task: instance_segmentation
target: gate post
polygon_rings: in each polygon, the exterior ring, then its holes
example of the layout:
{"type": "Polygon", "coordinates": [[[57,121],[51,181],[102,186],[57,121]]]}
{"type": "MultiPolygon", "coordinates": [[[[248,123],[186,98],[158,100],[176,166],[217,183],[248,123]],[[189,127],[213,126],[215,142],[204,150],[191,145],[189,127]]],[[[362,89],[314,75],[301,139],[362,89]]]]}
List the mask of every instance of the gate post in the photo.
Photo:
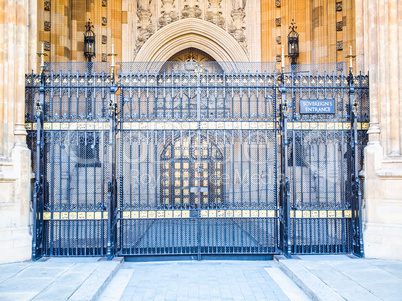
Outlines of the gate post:
{"type": "Polygon", "coordinates": [[[351,114],[352,120],[351,119],[352,137],[353,139],[351,144],[352,152],[351,156],[352,160],[352,165],[351,163],[352,171],[352,200],[351,204],[352,214],[352,227],[353,233],[352,244],[353,254],[359,257],[364,257],[362,225],[361,214],[361,208],[362,196],[360,188],[359,172],[358,167],[359,154],[358,135],[358,104],[354,96],[355,91],[354,88],[354,79],[352,65],[350,67],[348,79],[349,87],[349,97],[351,114]]]}
{"type": "Polygon", "coordinates": [[[286,91],[284,77],[284,56],[282,53],[282,63],[281,82],[281,86],[279,90],[281,94],[281,110],[280,114],[281,130],[282,141],[281,142],[281,172],[280,195],[280,215],[281,227],[280,231],[281,235],[281,244],[283,253],[287,258],[291,258],[290,226],[290,208],[289,204],[290,198],[290,182],[289,182],[287,166],[288,162],[288,146],[290,142],[287,136],[287,126],[288,110],[288,106],[286,98],[286,91]]]}
{"type": "Polygon", "coordinates": [[[107,236],[107,256],[108,260],[113,259],[115,252],[116,230],[116,204],[117,198],[116,165],[116,106],[115,95],[118,89],[118,87],[115,81],[114,69],[114,65],[112,65],[111,82],[110,93],[110,100],[108,105],[109,121],[109,161],[110,167],[108,187],[108,202],[109,200],[108,209],[107,236]]]}
{"type": "Polygon", "coordinates": [[[44,145],[43,130],[42,126],[43,124],[43,116],[45,93],[45,80],[43,58],[42,60],[40,78],[40,97],[36,104],[37,135],[36,156],[36,178],[33,191],[33,215],[34,219],[33,226],[32,259],[37,260],[43,256],[43,218],[44,202],[43,179],[44,177],[42,169],[44,145]]]}

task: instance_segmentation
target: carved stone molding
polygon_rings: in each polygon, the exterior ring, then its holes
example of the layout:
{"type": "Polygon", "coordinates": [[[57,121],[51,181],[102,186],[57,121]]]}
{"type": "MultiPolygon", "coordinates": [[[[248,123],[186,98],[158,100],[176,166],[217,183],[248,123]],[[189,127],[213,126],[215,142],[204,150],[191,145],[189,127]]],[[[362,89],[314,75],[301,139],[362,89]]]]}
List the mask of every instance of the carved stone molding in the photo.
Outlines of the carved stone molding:
{"type": "Polygon", "coordinates": [[[281,26],[281,18],[276,18],[275,21],[275,25],[277,26],[281,26]]]}
{"type": "Polygon", "coordinates": [[[205,18],[208,21],[222,28],[224,28],[225,24],[225,20],[222,16],[222,12],[221,1],[223,0],[209,0],[208,3],[208,9],[205,18]]]}
{"type": "Polygon", "coordinates": [[[48,41],[44,41],[44,50],[46,51],[50,51],[51,49],[51,43],[48,41]]]}
{"type": "Polygon", "coordinates": [[[51,2],[49,1],[45,1],[44,4],[44,10],[46,11],[50,11],[51,9],[51,2]]]}
{"type": "Polygon", "coordinates": [[[276,62],[281,62],[282,58],[283,57],[279,54],[277,55],[276,56],[276,62]]]}
{"type": "Polygon", "coordinates": [[[143,45],[148,39],[155,31],[155,29],[153,25],[151,20],[152,14],[150,8],[150,4],[151,0],[143,0],[138,2],[137,7],[138,24],[137,28],[136,51],[137,53],[143,45]]]}
{"type": "Polygon", "coordinates": [[[343,21],[338,21],[340,22],[336,22],[336,30],[338,31],[342,31],[343,29],[343,21]]]}
{"type": "Polygon", "coordinates": [[[102,44],[107,44],[107,35],[102,35],[101,42],[102,40],[102,44]]]}
{"type": "Polygon", "coordinates": [[[336,11],[342,11],[342,1],[338,1],[340,2],[336,2],[336,11]]]}
{"type": "Polygon", "coordinates": [[[102,23],[102,25],[106,26],[107,24],[107,17],[102,17],[101,21],[102,23]]]}
{"type": "Polygon", "coordinates": [[[175,6],[174,4],[175,0],[162,0],[162,3],[161,16],[158,21],[158,28],[161,28],[173,22],[178,20],[179,18],[177,11],[175,10],[175,6]]]}
{"type": "Polygon", "coordinates": [[[276,7],[279,8],[281,7],[281,0],[276,0],[275,3],[276,7]]]}
{"type": "Polygon", "coordinates": [[[229,32],[238,42],[246,52],[247,54],[247,47],[245,31],[244,21],[245,15],[246,17],[245,10],[245,2],[241,0],[233,0],[233,8],[231,14],[232,19],[232,23],[229,27],[229,32]]]}
{"type": "Polygon", "coordinates": [[[336,47],[337,51],[339,51],[343,50],[343,41],[337,41],[336,43],[336,47]]]}
{"type": "Polygon", "coordinates": [[[277,36],[276,39],[277,44],[281,44],[281,36],[277,36]]]}
{"type": "Polygon", "coordinates": [[[107,62],[107,54],[106,53],[102,53],[101,56],[101,61],[103,62],[107,62]]]}
{"type": "Polygon", "coordinates": [[[202,11],[199,6],[199,1],[197,0],[185,0],[184,3],[184,8],[183,8],[181,13],[183,19],[188,18],[201,18],[202,12],[202,11]]]}
{"type": "Polygon", "coordinates": [[[50,31],[51,29],[51,22],[49,21],[44,21],[44,31],[50,31]]]}
{"type": "Polygon", "coordinates": [[[107,7],[108,1],[109,0],[102,0],[102,5],[103,7],[107,7]]]}

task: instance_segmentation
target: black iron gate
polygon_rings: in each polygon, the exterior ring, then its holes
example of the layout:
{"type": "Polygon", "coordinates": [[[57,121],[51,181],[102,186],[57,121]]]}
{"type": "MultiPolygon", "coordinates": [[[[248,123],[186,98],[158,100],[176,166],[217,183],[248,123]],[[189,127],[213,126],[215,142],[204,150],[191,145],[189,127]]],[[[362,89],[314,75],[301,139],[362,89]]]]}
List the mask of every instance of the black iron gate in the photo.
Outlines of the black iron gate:
{"type": "Polygon", "coordinates": [[[230,254],[252,254],[351,253],[363,255],[360,221],[361,191],[358,173],[362,166],[362,150],[365,144],[368,118],[368,76],[345,75],[339,68],[330,74],[305,71],[289,72],[240,72],[238,63],[236,71],[224,71],[229,67],[215,63],[212,73],[207,62],[203,66],[186,63],[181,66],[160,65],[156,72],[141,72],[142,65],[121,64],[118,77],[107,71],[109,66],[92,63],[88,73],[87,65],[65,65],[63,72],[44,71],[41,75],[30,74],[26,78],[26,125],[36,178],[33,194],[33,206],[35,215],[33,257],[52,256],[151,255],[189,255],[194,256],[230,254]],[[305,112],[306,106],[315,112],[305,112]]]}

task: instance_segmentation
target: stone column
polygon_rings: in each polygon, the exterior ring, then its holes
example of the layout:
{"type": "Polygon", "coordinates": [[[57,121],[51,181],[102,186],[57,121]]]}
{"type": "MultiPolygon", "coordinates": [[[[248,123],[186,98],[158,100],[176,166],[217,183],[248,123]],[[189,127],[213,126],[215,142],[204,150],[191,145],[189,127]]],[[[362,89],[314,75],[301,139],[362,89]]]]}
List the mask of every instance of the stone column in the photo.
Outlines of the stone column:
{"type": "Polygon", "coordinates": [[[365,40],[358,45],[363,45],[365,70],[369,71],[370,79],[370,116],[369,143],[365,150],[365,200],[363,209],[364,217],[364,234],[365,252],[367,257],[402,259],[402,255],[399,251],[402,246],[402,184],[401,127],[400,122],[402,115],[400,108],[400,101],[402,101],[402,65],[402,43],[401,38],[402,30],[401,13],[402,0],[363,0],[362,10],[364,18],[359,19],[357,33],[363,32],[363,36],[357,38],[365,40]]]}
{"type": "Polygon", "coordinates": [[[31,163],[30,152],[26,144],[26,132],[24,127],[25,111],[25,74],[27,70],[28,54],[27,56],[28,43],[26,17],[26,9],[28,1],[3,0],[0,18],[0,129],[0,189],[1,193],[0,204],[0,263],[25,260],[30,259],[31,254],[30,217],[30,193],[31,163]]]}

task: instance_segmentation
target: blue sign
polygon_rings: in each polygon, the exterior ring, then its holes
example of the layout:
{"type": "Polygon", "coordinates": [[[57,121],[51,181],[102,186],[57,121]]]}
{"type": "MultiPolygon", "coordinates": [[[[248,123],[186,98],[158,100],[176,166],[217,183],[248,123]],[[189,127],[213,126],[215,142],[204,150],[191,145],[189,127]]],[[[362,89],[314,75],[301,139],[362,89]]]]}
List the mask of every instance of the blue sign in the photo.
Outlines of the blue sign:
{"type": "Polygon", "coordinates": [[[335,103],[334,99],[301,99],[300,102],[300,114],[334,114],[335,112],[335,103]]]}

